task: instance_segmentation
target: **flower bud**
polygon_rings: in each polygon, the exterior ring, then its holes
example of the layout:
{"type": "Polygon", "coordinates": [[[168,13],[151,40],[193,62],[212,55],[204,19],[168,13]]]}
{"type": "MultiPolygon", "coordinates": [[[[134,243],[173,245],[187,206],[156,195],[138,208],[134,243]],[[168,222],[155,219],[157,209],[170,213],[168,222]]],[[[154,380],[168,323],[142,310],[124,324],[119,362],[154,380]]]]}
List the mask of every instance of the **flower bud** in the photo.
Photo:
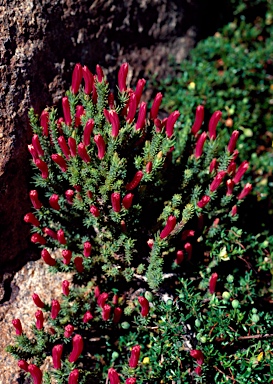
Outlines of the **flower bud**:
{"type": "Polygon", "coordinates": [[[73,369],[75,370],[71,371],[70,376],[69,374],[68,384],[78,384],[79,374],[79,370],[77,369],[73,369]]]}
{"type": "Polygon", "coordinates": [[[94,79],[94,81],[92,91],[92,100],[93,104],[96,104],[97,102],[98,96],[96,86],[97,77],[95,74],[94,79]]]}
{"type": "Polygon", "coordinates": [[[60,197],[56,194],[52,194],[50,198],[49,199],[49,203],[51,207],[52,208],[56,210],[60,210],[60,206],[58,202],[59,198],[60,197]]]}
{"type": "Polygon", "coordinates": [[[110,381],[110,384],[120,384],[119,376],[115,369],[114,368],[110,368],[108,371],[108,377],[110,381]]]}
{"type": "Polygon", "coordinates": [[[53,365],[55,369],[61,369],[61,358],[63,350],[63,345],[61,344],[57,345],[55,345],[52,349],[52,359],[53,365]]]}
{"type": "Polygon", "coordinates": [[[82,352],[83,348],[83,341],[82,337],[78,334],[77,334],[73,337],[72,342],[73,344],[72,351],[69,356],[69,362],[72,363],[76,361],[82,352]]]}
{"type": "Polygon", "coordinates": [[[103,158],[105,154],[105,142],[102,136],[103,135],[98,134],[94,136],[94,142],[96,143],[98,150],[98,157],[100,160],[103,159],[103,158]]]}
{"type": "Polygon", "coordinates": [[[82,71],[83,76],[85,84],[85,86],[84,90],[85,94],[89,95],[91,92],[93,88],[94,81],[94,77],[90,70],[89,70],[87,66],[83,66],[82,71]]]}
{"type": "Polygon", "coordinates": [[[213,273],[210,278],[209,283],[209,291],[212,295],[215,291],[216,285],[218,277],[218,274],[217,273],[213,273]]]}
{"type": "Polygon", "coordinates": [[[209,123],[209,129],[208,127],[209,132],[209,136],[211,140],[215,140],[216,136],[216,128],[219,121],[221,119],[222,113],[221,111],[215,111],[211,117],[209,123]]]}
{"type": "Polygon", "coordinates": [[[231,196],[233,192],[234,184],[234,182],[230,179],[228,180],[227,180],[226,184],[227,188],[227,192],[226,194],[227,196],[231,196]]]}
{"type": "Polygon", "coordinates": [[[57,239],[59,243],[64,245],[66,244],[66,240],[64,235],[64,231],[61,229],[57,231],[57,239]]]}
{"type": "Polygon", "coordinates": [[[84,257],[90,257],[92,249],[92,246],[90,242],[85,242],[84,245],[84,249],[83,253],[84,257]]]}
{"type": "Polygon", "coordinates": [[[190,260],[192,256],[192,244],[188,242],[186,244],[185,242],[184,248],[187,253],[187,259],[190,260]]]}
{"type": "Polygon", "coordinates": [[[84,128],[83,137],[83,145],[86,146],[90,145],[90,137],[93,131],[93,129],[95,125],[95,123],[93,119],[88,119],[84,128]]]}
{"type": "Polygon", "coordinates": [[[57,140],[60,147],[63,153],[68,160],[70,157],[70,151],[66,143],[66,141],[64,137],[65,136],[59,136],[57,140]]]}
{"type": "Polygon", "coordinates": [[[179,265],[180,264],[181,264],[184,258],[184,252],[182,250],[178,250],[176,253],[176,258],[174,262],[179,265]]]}
{"type": "Polygon", "coordinates": [[[74,95],[78,93],[79,89],[82,79],[82,68],[81,64],[77,63],[74,68],[72,75],[72,83],[71,90],[74,95]]]}
{"type": "Polygon", "coordinates": [[[41,113],[40,120],[40,124],[43,129],[42,132],[43,136],[47,137],[48,135],[49,118],[49,114],[47,110],[45,110],[41,113]]]}
{"type": "Polygon", "coordinates": [[[111,306],[107,304],[105,304],[102,309],[102,319],[105,321],[109,320],[111,311],[111,306]]]}
{"type": "Polygon", "coordinates": [[[211,200],[209,196],[205,195],[197,202],[197,206],[202,209],[203,208],[207,205],[210,201],[211,200]]]}
{"type": "Polygon", "coordinates": [[[88,311],[84,314],[83,318],[83,322],[86,323],[92,320],[93,318],[93,316],[90,311],[88,311]]]}
{"type": "Polygon", "coordinates": [[[136,101],[136,97],[134,93],[132,92],[129,99],[128,108],[128,113],[126,119],[126,121],[130,124],[134,120],[136,112],[137,105],[136,101]]]}
{"type": "Polygon", "coordinates": [[[118,323],[119,322],[122,315],[122,309],[118,307],[114,308],[114,316],[113,321],[114,323],[118,323]]]}
{"type": "Polygon", "coordinates": [[[45,162],[40,159],[36,159],[35,162],[35,164],[37,167],[41,172],[41,176],[43,179],[47,179],[49,174],[48,167],[46,163],[47,162],[45,162]]]}
{"type": "Polygon", "coordinates": [[[73,202],[74,190],[70,189],[66,191],[65,190],[65,195],[66,199],[69,204],[73,204],[73,202]]]}
{"type": "Polygon", "coordinates": [[[187,229],[189,230],[184,230],[182,233],[181,239],[184,241],[185,240],[189,237],[193,237],[195,235],[195,231],[193,230],[187,229]]]}
{"type": "Polygon", "coordinates": [[[243,161],[240,166],[239,166],[237,171],[233,179],[233,182],[236,184],[238,184],[246,171],[247,171],[249,167],[249,163],[247,161],[243,161]]]}
{"type": "Polygon", "coordinates": [[[96,65],[97,80],[100,84],[103,81],[104,75],[103,71],[100,65],[96,65]]]}
{"type": "Polygon", "coordinates": [[[41,236],[40,234],[36,233],[34,233],[31,237],[31,242],[36,243],[40,243],[41,245],[45,245],[46,243],[46,239],[41,236]]]}
{"type": "Polygon", "coordinates": [[[114,109],[115,107],[115,103],[114,94],[111,92],[109,92],[108,99],[108,104],[110,108],[110,109],[114,109]]]}
{"type": "Polygon", "coordinates": [[[232,208],[231,212],[231,216],[235,216],[237,213],[237,207],[235,204],[232,208]]]}
{"type": "Polygon", "coordinates": [[[213,192],[217,190],[217,189],[220,185],[225,175],[226,175],[226,171],[220,171],[215,177],[210,186],[210,192],[213,192]]]}
{"type": "Polygon", "coordinates": [[[33,364],[29,364],[28,367],[28,371],[32,377],[33,381],[33,384],[41,384],[42,382],[42,372],[37,366],[33,364]]]}
{"type": "Polygon", "coordinates": [[[197,105],[196,111],[195,120],[193,125],[191,129],[192,134],[195,135],[197,134],[201,127],[204,120],[204,107],[203,105],[199,105],[198,107],[197,105]]]}
{"type": "Polygon", "coordinates": [[[210,164],[209,171],[209,173],[212,173],[215,168],[215,171],[218,165],[217,159],[215,158],[214,157],[210,164]]]}
{"type": "Polygon", "coordinates": [[[100,213],[98,208],[96,206],[92,205],[90,208],[90,210],[91,214],[95,217],[99,217],[100,213]]]}
{"type": "Polygon", "coordinates": [[[19,360],[18,362],[18,366],[19,368],[25,370],[23,371],[28,372],[28,366],[29,364],[24,360],[19,360]]]}
{"type": "Polygon", "coordinates": [[[153,164],[150,160],[146,165],[146,173],[149,173],[147,174],[151,173],[153,164]]]}
{"type": "Polygon", "coordinates": [[[33,301],[37,307],[42,308],[44,308],[45,304],[40,298],[38,294],[34,293],[32,296],[33,301]]]}
{"type": "Polygon", "coordinates": [[[57,233],[49,228],[48,227],[44,227],[46,228],[43,228],[43,232],[47,235],[54,239],[55,240],[57,240],[57,233]]]}
{"type": "Polygon", "coordinates": [[[35,160],[39,158],[39,156],[37,152],[32,144],[29,144],[28,146],[28,150],[32,156],[34,162],[35,164],[35,160]]]}
{"type": "Polygon", "coordinates": [[[153,102],[150,113],[150,119],[153,120],[157,118],[158,113],[161,102],[163,97],[162,93],[157,93],[153,102]]]}
{"type": "Polygon", "coordinates": [[[200,350],[191,350],[190,353],[191,357],[192,357],[198,361],[196,362],[200,365],[202,365],[204,361],[204,355],[202,351],[200,350]]]}
{"type": "Polygon", "coordinates": [[[75,127],[79,127],[81,124],[81,118],[85,113],[84,107],[82,105],[78,105],[76,106],[75,121],[75,127]]]}
{"type": "Polygon", "coordinates": [[[40,330],[43,328],[43,324],[44,320],[43,313],[41,310],[37,310],[39,311],[36,311],[35,315],[36,319],[36,327],[39,331],[40,330]]]}
{"type": "Polygon", "coordinates": [[[164,228],[161,232],[160,235],[160,239],[164,239],[165,238],[172,232],[175,227],[176,223],[176,217],[170,215],[167,220],[167,222],[164,228]]]}
{"type": "Polygon", "coordinates": [[[70,126],[72,122],[70,108],[68,97],[63,97],[62,100],[62,105],[64,117],[65,124],[68,126],[70,126]]]}
{"type": "Polygon", "coordinates": [[[135,89],[136,103],[138,107],[141,98],[144,87],[146,83],[146,80],[144,79],[139,79],[137,83],[136,90],[135,89]]]}
{"type": "Polygon", "coordinates": [[[104,307],[105,303],[108,298],[108,293],[104,292],[100,294],[97,299],[97,304],[102,308],[104,307]]]}
{"type": "Polygon", "coordinates": [[[166,133],[168,138],[169,138],[173,135],[174,127],[175,124],[180,115],[180,113],[179,111],[175,111],[171,113],[167,120],[166,125],[166,133]]]}
{"type": "Polygon", "coordinates": [[[120,204],[120,193],[115,192],[111,194],[111,199],[112,207],[115,212],[120,212],[121,207],[120,204]]]}
{"type": "Polygon", "coordinates": [[[202,372],[202,370],[201,366],[197,366],[194,370],[195,373],[199,376],[201,376],[202,372]]]}
{"type": "Polygon", "coordinates": [[[62,255],[64,259],[63,262],[65,265],[69,265],[70,262],[72,257],[72,252],[69,250],[62,250],[62,255]]]}
{"type": "Polygon", "coordinates": [[[23,333],[22,329],[22,325],[20,319],[14,319],[13,318],[12,323],[16,331],[16,335],[21,335],[23,333]]]}
{"type": "Polygon", "coordinates": [[[128,72],[128,63],[123,63],[120,68],[118,74],[118,85],[120,92],[122,92],[126,91],[127,87],[126,86],[126,80],[128,72]]]}
{"type": "Polygon", "coordinates": [[[137,367],[140,355],[140,347],[141,346],[137,345],[133,347],[131,351],[131,355],[129,361],[129,367],[131,368],[135,368],[137,367]]]}
{"type": "Polygon", "coordinates": [[[136,130],[138,130],[143,129],[145,125],[145,121],[147,112],[147,103],[143,102],[140,105],[138,116],[138,118],[136,124],[136,130]]]}
{"type": "Polygon", "coordinates": [[[131,182],[127,183],[126,187],[125,185],[126,190],[132,190],[137,187],[141,180],[143,176],[143,172],[141,171],[137,171],[133,178],[131,182]]]}
{"type": "Polygon", "coordinates": [[[40,222],[39,221],[35,216],[33,213],[29,213],[24,216],[24,221],[27,223],[29,223],[33,225],[34,226],[38,227],[40,226],[40,222]]]}
{"type": "Polygon", "coordinates": [[[34,134],[32,138],[32,144],[34,148],[38,155],[43,157],[44,156],[44,152],[41,146],[38,135],[36,134],[34,134]]]}
{"type": "Polygon", "coordinates": [[[76,157],[77,153],[77,147],[76,140],[74,138],[70,137],[68,139],[68,144],[70,149],[70,153],[72,157],[76,157]]]}
{"type": "Polygon", "coordinates": [[[51,317],[54,321],[56,319],[61,308],[60,305],[61,304],[57,301],[59,300],[52,300],[51,309],[51,317]]]}
{"type": "Polygon", "coordinates": [[[29,192],[29,196],[33,206],[36,209],[40,209],[42,207],[42,203],[40,202],[38,198],[38,194],[37,190],[32,190],[29,192]]]}
{"type": "Polygon", "coordinates": [[[98,298],[100,295],[100,291],[99,286],[96,286],[94,290],[94,291],[95,298],[99,299],[98,298]]]}
{"type": "Polygon", "coordinates": [[[239,132],[240,131],[234,130],[231,135],[227,148],[229,153],[232,153],[234,151],[238,137],[239,137],[239,132]]]}
{"type": "Polygon", "coordinates": [[[109,116],[110,122],[112,126],[111,136],[113,137],[117,137],[119,132],[120,126],[119,118],[117,112],[112,110],[109,112],[109,116]]]}
{"type": "Polygon", "coordinates": [[[207,136],[206,132],[203,132],[199,137],[197,141],[195,149],[195,153],[194,154],[197,159],[202,156],[203,151],[203,147],[207,136]]]}
{"type": "Polygon", "coordinates": [[[83,262],[83,261],[82,257],[78,257],[80,256],[76,257],[74,260],[74,264],[76,269],[78,273],[82,273],[84,269],[83,262]]]}
{"type": "Polygon", "coordinates": [[[123,203],[124,208],[128,210],[131,207],[133,198],[135,196],[132,193],[128,193],[127,196],[126,194],[122,201],[122,205],[123,203]]]}
{"type": "Polygon", "coordinates": [[[240,200],[244,199],[251,191],[252,189],[252,185],[249,183],[247,183],[244,187],[243,189],[238,196],[237,199],[240,200]]]}
{"type": "Polygon", "coordinates": [[[74,326],[70,324],[68,324],[65,328],[64,337],[66,338],[70,338],[71,336],[74,331],[74,326]]]}
{"type": "Polygon", "coordinates": [[[139,296],[138,299],[139,303],[141,306],[141,314],[144,318],[145,317],[148,315],[149,311],[149,302],[145,297],[141,296],[139,296]]]}
{"type": "Polygon", "coordinates": [[[51,157],[52,160],[60,167],[62,172],[66,172],[67,170],[67,166],[66,162],[62,156],[58,154],[52,154],[51,157]]]}
{"type": "Polygon", "coordinates": [[[78,146],[78,153],[81,158],[84,162],[89,163],[91,162],[91,159],[87,152],[86,148],[83,143],[80,143],[78,146]]]}
{"type": "Polygon", "coordinates": [[[69,281],[65,280],[62,282],[62,291],[63,295],[68,296],[70,291],[69,290],[69,285],[70,285],[69,281]]]}

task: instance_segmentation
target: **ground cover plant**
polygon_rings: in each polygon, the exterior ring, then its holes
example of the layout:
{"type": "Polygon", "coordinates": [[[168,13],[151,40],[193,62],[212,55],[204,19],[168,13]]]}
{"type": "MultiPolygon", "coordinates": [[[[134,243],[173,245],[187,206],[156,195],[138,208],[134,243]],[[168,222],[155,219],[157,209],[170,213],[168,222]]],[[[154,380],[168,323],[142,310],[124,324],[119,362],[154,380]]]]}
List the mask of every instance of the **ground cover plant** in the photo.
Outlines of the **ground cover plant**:
{"type": "Polygon", "coordinates": [[[31,109],[29,115],[33,133],[32,143],[28,146],[33,166],[33,188],[29,193],[34,211],[26,214],[24,220],[32,225],[31,241],[41,247],[41,254],[51,273],[73,272],[73,283],[64,280],[61,287],[63,296],[61,301],[42,302],[36,292],[32,293],[33,303],[37,308],[30,338],[25,335],[26,324],[17,319],[13,320],[16,336],[15,344],[8,347],[26,376],[31,376],[34,383],[132,383],[223,383],[270,382],[273,378],[272,347],[272,314],[268,297],[268,265],[272,271],[271,239],[264,239],[262,247],[258,238],[244,246],[245,232],[238,226],[240,213],[253,188],[252,184],[246,180],[250,165],[248,160],[242,159],[236,147],[239,131],[234,129],[228,137],[222,134],[221,111],[216,109],[205,124],[205,107],[197,106],[192,124],[179,117],[181,112],[176,110],[163,120],[158,117],[163,95],[159,91],[148,109],[147,103],[140,100],[146,80],[140,79],[133,91],[127,83],[128,64],[124,63],[119,70],[117,89],[111,90],[101,67],[97,65],[95,77],[86,66],[76,65],[72,77],[72,86],[62,100],[62,115],[54,108],[46,108],[39,118],[31,109]],[[253,262],[258,253],[263,262],[260,268],[253,262]],[[45,369],[42,364],[48,356],[53,357],[45,369]]]}

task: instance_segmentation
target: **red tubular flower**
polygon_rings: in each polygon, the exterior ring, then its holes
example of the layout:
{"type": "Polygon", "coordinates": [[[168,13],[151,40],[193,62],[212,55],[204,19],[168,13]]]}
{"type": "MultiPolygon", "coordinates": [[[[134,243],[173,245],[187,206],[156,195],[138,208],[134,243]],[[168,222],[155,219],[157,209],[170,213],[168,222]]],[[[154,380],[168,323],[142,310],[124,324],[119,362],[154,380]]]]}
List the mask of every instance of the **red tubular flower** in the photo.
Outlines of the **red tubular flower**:
{"type": "Polygon", "coordinates": [[[235,216],[237,213],[237,207],[235,204],[232,208],[231,212],[231,216],[235,216]]]}
{"type": "Polygon", "coordinates": [[[66,172],[67,170],[67,166],[66,162],[62,156],[58,154],[52,154],[51,157],[54,162],[60,167],[62,172],[66,172]]]}
{"type": "Polygon", "coordinates": [[[162,93],[157,93],[153,102],[150,113],[150,119],[153,120],[157,118],[158,113],[161,102],[163,97],[162,93]]]}
{"type": "Polygon", "coordinates": [[[82,273],[84,269],[83,262],[83,261],[82,257],[78,257],[80,256],[76,257],[74,260],[74,264],[76,269],[78,273],[82,273]]]}
{"type": "Polygon", "coordinates": [[[52,300],[51,309],[51,317],[53,320],[56,319],[61,308],[60,305],[61,304],[57,301],[59,300],[52,300]]]}
{"type": "Polygon", "coordinates": [[[77,147],[76,140],[74,138],[70,137],[68,139],[68,144],[70,149],[70,153],[72,157],[76,157],[77,153],[77,147]]]}
{"type": "Polygon", "coordinates": [[[51,257],[49,253],[46,249],[43,249],[41,253],[43,259],[46,264],[52,266],[56,264],[56,260],[51,257]]]}
{"type": "Polygon", "coordinates": [[[19,368],[25,370],[23,371],[28,372],[28,368],[29,364],[24,360],[19,360],[18,362],[18,366],[19,368]]]}
{"type": "Polygon", "coordinates": [[[226,181],[227,191],[226,195],[228,196],[232,195],[234,186],[234,182],[230,179],[226,181]]]}
{"type": "Polygon", "coordinates": [[[174,262],[179,265],[180,264],[181,264],[184,259],[184,252],[182,250],[178,250],[176,253],[176,258],[174,262]]]}
{"type": "Polygon", "coordinates": [[[47,235],[56,240],[57,240],[57,233],[49,228],[48,227],[44,227],[46,228],[43,228],[43,232],[47,235]]]}
{"type": "Polygon", "coordinates": [[[103,138],[100,134],[98,134],[94,136],[94,142],[96,143],[98,150],[98,157],[100,160],[103,159],[103,158],[105,154],[105,142],[103,138]]]}
{"type": "Polygon", "coordinates": [[[139,296],[138,299],[139,303],[141,306],[141,314],[144,318],[145,317],[148,315],[149,311],[149,302],[145,297],[141,296],[139,296]]]}
{"type": "Polygon", "coordinates": [[[193,230],[187,229],[189,230],[184,230],[182,233],[181,239],[184,240],[185,240],[189,237],[193,237],[195,235],[195,231],[193,230]]]}
{"type": "Polygon", "coordinates": [[[81,125],[81,115],[82,117],[85,113],[84,107],[82,105],[78,105],[76,106],[75,121],[75,127],[77,127],[81,125]]]}
{"type": "Polygon", "coordinates": [[[231,161],[227,169],[227,173],[232,176],[234,176],[236,169],[236,163],[233,161],[231,161]]]}
{"type": "Polygon", "coordinates": [[[65,195],[66,199],[69,204],[73,204],[73,202],[74,190],[70,189],[66,191],[65,190],[65,195]]]}
{"type": "Polygon", "coordinates": [[[61,136],[57,139],[58,141],[58,143],[63,153],[68,160],[70,157],[70,151],[66,143],[66,141],[64,137],[65,136],[61,136]]]}
{"type": "Polygon", "coordinates": [[[99,217],[100,213],[98,208],[96,206],[92,205],[91,204],[90,210],[91,214],[95,217],[99,217]]]}
{"type": "Polygon", "coordinates": [[[109,116],[110,122],[112,126],[112,130],[111,133],[112,137],[117,137],[119,132],[120,126],[119,118],[117,113],[114,110],[110,110],[112,111],[109,111],[109,116]]]}
{"type": "Polygon", "coordinates": [[[160,239],[164,239],[165,238],[172,232],[175,227],[176,223],[176,219],[175,216],[170,215],[167,220],[167,222],[164,228],[161,232],[160,235],[160,239]]]}
{"type": "Polygon", "coordinates": [[[126,190],[132,190],[137,187],[141,180],[143,176],[143,172],[141,171],[137,171],[133,178],[131,182],[130,182],[125,186],[126,190]]]}
{"type": "Polygon", "coordinates": [[[192,244],[188,242],[186,244],[185,242],[184,248],[187,253],[187,259],[190,260],[192,256],[192,244]]]}
{"type": "Polygon", "coordinates": [[[66,244],[66,240],[64,235],[64,231],[61,229],[57,231],[57,239],[59,243],[64,245],[66,244]]]}
{"type": "Polygon", "coordinates": [[[221,111],[215,111],[211,117],[209,123],[209,129],[208,127],[209,132],[209,136],[211,140],[214,140],[216,137],[216,128],[219,121],[221,119],[222,113],[221,111]]]}
{"type": "Polygon", "coordinates": [[[35,164],[35,160],[39,158],[39,156],[36,150],[32,144],[30,144],[26,147],[28,147],[28,150],[32,156],[34,162],[35,164]]]}
{"type": "Polygon", "coordinates": [[[252,185],[249,183],[247,183],[244,187],[243,189],[238,196],[237,199],[240,200],[244,199],[251,191],[252,189],[252,185]]]}
{"type": "Polygon", "coordinates": [[[210,164],[209,171],[209,173],[212,173],[215,168],[215,171],[218,165],[217,159],[215,158],[213,158],[210,164]]]}
{"type": "Polygon", "coordinates": [[[20,319],[14,319],[13,318],[12,323],[16,331],[16,335],[21,335],[23,333],[22,329],[22,325],[20,319]]]}
{"type": "Polygon", "coordinates": [[[36,134],[34,134],[32,138],[32,144],[38,155],[43,157],[44,156],[44,152],[41,146],[38,135],[36,134]]]}
{"type": "Polygon", "coordinates": [[[111,306],[107,304],[105,304],[102,309],[102,319],[105,321],[109,320],[111,311],[111,306]]]}
{"type": "Polygon", "coordinates": [[[61,369],[61,358],[63,350],[63,345],[61,344],[57,344],[59,345],[55,345],[52,349],[52,359],[53,365],[55,369],[61,369]]]}
{"type": "Polygon", "coordinates": [[[126,379],[126,380],[125,384],[135,384],[136,382],[136,378],[130,378],[126,379]]]}
{"type": "Polygon", "coordinates": [[[32,296],[33,301],[37,307],[42,308],[44,308],[45,304],[40,298],[38,294],[34,293],[32,296]]]}
{"type": "Polygon", "coordinates": [[[162,131],[163,125],[160,119],[156,118],[155,120],[154,118],[154,124],[156,128],[156,132],[159,133],[162,131]]]}
{"type": "Polygon", "coordinates": [[[64,337],[66,338],[70,338],[71,336],[74,331],[74,326],[70,324],[68,324],[65,328],[64,337]]]}
{"type": "Polygon", "coordinates": [[[93,318],[93,316],[90,311],[88,311],[84,314],[83,318],[83,322],[86,323],[92,320],[93,318]]]}
{"type": "Polygon", "coordinates": [[[195,149],[195,153],[194,154],[197,159],[202,155],[203,151],[203,147],[207,136],[206,132],[203,132],[199,137],[197,141],[195,149]]]}
{"type": "Polygon", "coordinates": [[[120,212],[121,207],[120,202],[120,193],[115,192],[111,194],[111,199],[112,207],[115,212],[120,212]]]}
{"type": "Polygon", "coordinates": [[[180,115],[180,113],[179,111],[175,111],[171,113],[167,120],[166,125],[166,133],[168,138],[169,138],[173,135],[174,127],[175,124],[180,115]]]}
{"type": "Polygon", "coordinates": [[[140,345],[137,345],[133,347],[131,351],[131,355],[129,361],[129,367],[131,368],[135,368],[137,367],[140,355],[140,345]]]}
{"type": "Polygon", "coordinates": [[[42,203],[40,202],[38,198],[38,194],[37,190],[32,190],[29,192],[29,196],[33,206],[36,209],[40,209],[42,207],[42,203]]]}
{"type": "Polygon", "coordinates": [[[136,101],[138,107],[143,91],[144,87],[146,83],[146,80],[144,79],[139,79],[137,83],[136,90],[135,89],[136,101]]]}
{"type": "Polygon", "coordinates": [[[37,366],[33,364],[29,364],[28,367],[28,371],[31,375],[33,380],[33,384],[41,384],[42,382],[42,376],[43,376],[42,372],[37,366]]]}
{"type": "Polygon", "coordinates": [[[94,291],[95,298],[99,299],[98,298],[100,295],[100,291],[99,286],[96,286],[94,290],[94,291]]]}
{"type": "Polygon", "coordinates": [[[114,316],[113,321],[114,323],[118,323],[119,322],[122,315],[122,309],[120,307],[116,307],[114,310],[114,316]]]}
{"type": "Polygon", "coordinates": [[[138,118],[136,124],[136,130],[138,130],[143,129],[145,125],[145,121],[147,112],[147,103],[143,102],[140,105],[138,116],[138,118]]]}
{"type": "Polygon", "coordinates": [[[72,83],[71,90],[74,95],[78,93],[79,89],[82,79],[82,68],[81,64],[77,63],[74,68],[72,75],[72,83]]]}
{"type": "Polygon", "coordinates": [[[110,111],[108,111],[108,110],[104,108],[103,112],[106,120],[110,125],[111,123],[110,115],[110,111]]]}
{"type": "Polygon", "coordinates": [[[210,191],[213,192],[217,190],[217,189],[220,185],[226,173],[226,171],[220,171],[215,177],[210,186],[210,191]]]}
{"type": "Polygon", "coordinates": [[[82,160],[87,163],[90,163],[91,159],[87,152],[86,148],[83,143],[80,143],[78,146],[78,153],[82,160]]]}
{"type": "Polygon", "coordinates": [[[108,96],[108,104],[111,109],[114,109],[115,108],[115,104],[114,95],[111,91],[108,96]]]}
{"type": "Polygon", "coordinates": [[[233,182],[236,184],[238,184],[243,176],[245,172],[246,172],[249,167],[249,163],[247,161],[243,161],[240,166],[239,166],[237,171],[233,179],[233,182]]]}
{"type": "Polygon", "coordinates": [[[211,200],[209,196],[205,195],[197,202],[197,206],[200,208],[204,208],[210,201],[211,200]]]}
{"type": "Polygon", "coordinates": [[[126,82],[128,71],[128,63],[123,63],[120,68],[118,74],[118,86],[120,91],[122,92],[126,91],[127,87],[126,86],[126,82]]]}
{"type": "Polygon", "coordinates": [[[130,124],[134,120],[136,112],[137,105],[136,101],[136,97],[134,93],[132,92],[129,99],[128,108],[128,113],[126,119],[126,121],[130,124]]]}
{"type": "Polygon", "coordinates": [[[132,193],[128,193],[122,200],[122,205],[123,203],[124,208],[128,210],[131,207],[134,195],[132,193]]]}
{"type": "Polygon", "coordinates": [[[69,126],[70,126],[72,122],[70,108],[68,97],[63,97],[62,100],[62,105],[64,117],[65,124],[69,126]]]}
{"type": "Polygon", "coordinates": [[[120,224],[121,228],[121,230],[124,234],[125,232],[126,234],[127,230],[126,224],[124,220],[121,220],[120,224]]]}
{"type": "Polygon", "coordinates": [[[73,369],[75,370],[71,371],[70,376],[69,374],[68,384],[78,384],[79,374],[79,370],[77,369],[73,369]]]}
{"type": "Polygon", "coordinates": [[[194,370],[195,373],[199,376],[201,376],[202,372],[202,370],[201,366],[197,366],[194,370]]]}
{"type": "Polygon", "coordinates": [[[70,262],[72,257],[72,252],[69,250],[62,250],[62,255],[64,259],[63,258],[63,262],[65,265],[69,265],[70,262]]]}
{"type": "Polygon", "coordinates": [[[193,125],[191,129],[192,134],[195,135],[197,134],[201,127],[204,120],[204,107],[203,105],[199,105],[198,107],[197,105],[196,111],[195,120],[193,125]]]}
{"type": "Polygon", "coordinates": [[[24,221],[27,223],[29,223],[37,227],[41,226],[39,221],[35,216],[33,213],[29,213],[24,216],[24,221]]]}
{"type": "Polygon", "coordinates": [[[117,305],[118,303],[118,295],[116,294],[114,294],[112,301],[113,305],[117,305]]]}
{"type": "Polygon", "coordinates": [[[104,75],[103,71],[100,65],[96,65],[97,80],[100,84],[103,81],[104,75]]]}
{"type": "Polygon", "coordinates": [[[84,249],[83,253],[84,257],[90,257],[92,249],[92,246],[90,242],[85,242],[84,245],[84,249]]]}
{"type": "Polygon", "coordinates": [[[48,177],[49,172],[48,171],[48,167],[46,163],[47,162],[45,162],[40,159],[36,159],[35,162],[35,164],[41,172],[42,173],[41,176],[43,179],[47,179],[48,177]]]}
{"type": "Polygon", "coordinates": [[[209,291],[212,295],[215,291],[216,285],[218,277],[218,274],[217,273],[213,273],[210,278],[209,283],[209,291]]]}
{"type": "Polygon", "coordinates": [[[202,351],[200,350],[191,350],[190,353],[191,357],[192,357],[196,360],[199,365],[202,365],[204,361],[204,355],[202,351]]]}
{"type": "Polygon", "coordinates": [[[239,132],[240,131],[234,130],[231,135],[227,148],[229,153],[232,153],[234,151],[238,137],[239,137],[239,132]]]}
{"type": "Polygon", "coordinates": [[[153,164],[151,161],[147,163],[146,166],[146,173],[149,173],[147,174],[151,173],[153,164]]]}
{"type": "Polygon", "coordinates": [[[94,77],[90,70],[89,70],[87,66],[83,66],[82,71],[83,76],[85,84],[85,86],[84,90],[85,94],[89,95],[91,92],[93,88],[94,81],[94,77]]]}
{"type": "Polygon", "coordinates": [[[83,145],[86,146],[90,145],[90,137],[94,127],[95,123],[93,119],[88,119],[84,128],[83,137],[83,145]]]}
{"type": "Polygon", "coordinates": [[[94,79],[94,80],[92,92],[92,101],[94,105],[95,103],[96,105],[97,101],[98,96],[95,82],[97,81],[97,77],[95,74],[94,79]]]}
{"type": "Polygon", "coordinates": [[[102,308],[104,307],[105,303],[108,298],[109,294],[108,296],[108,293],[104,292],[100,294],[97,299],[97,304],[102,308]]]}
{"type": "Polygon", "coordinates": [[[62,282],[62,291],[63,295],[68,296],[70,291],[69,289],[69,285],[70,285],[69,281],[65,280],[62,282]]]}
{"type": "Polygon", "coordinates": [[[43,129],[42,132],[43,136],[46,136],[47,138],[48,134],[49,119],[49,115],[48,111],[44,110],[41,114],[40,119],[40,124],[43,129]]]}
{"type": "Polygon", "coordinates": [[[59,198],[60,197],[56,194],[52,194],[50,198],[49,199],[49,203],[51,207],[52,208],[56,210],[60,210],[60,206],[58,202],[59,198]]]}
{"type": "Polygon", "coordinates": [[[31,242],[36,243],[40,243],[41,245],[45,245],[46,243],[46,239],[41,236],[40,234],[36,233],[34,233],[31,237],[31,242]]]}
{"type": "Polygon", "coordinates": [[[114,368],[110,368],[108,371],[108,377],[110,381],[110,384],[120,384],[119,376],[115,369],[114,368]]]}
{"type": "Polygon", "coordinates": [[[58,131],[61,135],[63,133],[62,129],[62,125],[64,122],[64,118],[60,117],[61,118],[58,118],[56,122],[58,130],[58,131]]]}
{"type": "Polygon", "coordinates": [[[83,341],[82,337],[78,334],[77,334],[73,337],[72,341],[73,345],[72,350],[69,356],[69,362],[72,363],[76,361],[82,352],[83,348],[83,341]]]}
{"type": "Polygon", "coordinates": [[[43,327],[44,318],[43,313],[41,310],[37,310],[39,311],[36,311],[35,315],[36,319],[36,328],[39,330],[41,330],[43,327]]]}

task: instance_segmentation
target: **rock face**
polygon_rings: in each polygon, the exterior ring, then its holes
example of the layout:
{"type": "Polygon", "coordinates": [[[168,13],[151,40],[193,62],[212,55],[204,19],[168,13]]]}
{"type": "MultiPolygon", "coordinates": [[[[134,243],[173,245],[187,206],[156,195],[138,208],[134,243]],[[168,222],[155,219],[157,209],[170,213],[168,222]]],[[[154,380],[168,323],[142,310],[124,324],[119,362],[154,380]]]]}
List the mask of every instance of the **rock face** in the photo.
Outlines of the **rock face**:
{"type": "Polygon", "coordinates": [[[31,248],[29,242],[29,226],[23,222],[23,215],[31,210],[28,194],[30,177],[30,165],[26,144],[30,143],[31,137],[27,114],[28,108],[32,105],[38,114],[48,105],[58,104],[65,91],[69,87],[73,66],[78,62],[86,65],[93,71],[97,63],[108,69],[109,79],[116,77],[117,66],[126,60],[132,68],[132,81],[139,76],[148,78],[150,73],[162,76],[168,73],[168,57],[172,56],[178,61],[182,60],[209,24],[211,28],[218,26],[215,21],[220,20],[215,15],[216,8],[223,11],[223,2],[198,0],[90,0],[2,0],[0,7],[0,39],[1,69],[0,138],[0,258],[1,272],[17,269],[31,256],[31,248]]]}

